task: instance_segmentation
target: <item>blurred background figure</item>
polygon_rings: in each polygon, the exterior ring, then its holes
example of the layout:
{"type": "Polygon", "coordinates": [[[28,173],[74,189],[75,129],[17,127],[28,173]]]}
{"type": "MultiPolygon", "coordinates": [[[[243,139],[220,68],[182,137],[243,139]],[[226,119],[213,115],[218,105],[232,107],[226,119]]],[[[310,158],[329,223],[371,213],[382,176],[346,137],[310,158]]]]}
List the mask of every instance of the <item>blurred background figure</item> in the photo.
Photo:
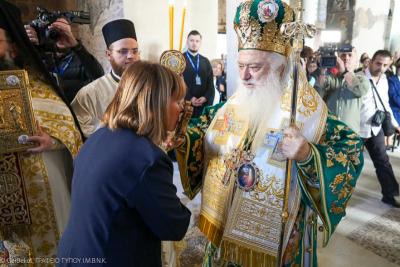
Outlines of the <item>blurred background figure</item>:
{"type": "Polygon", "coordinates": [[[205,106],[209,106],[213,104],[215,90],[213,84],[213,73],[210,61],[199,53],[202,42],[202,36],[196,29],[189,32],[187,39],[187,50],[184,54],[186,59],[186,67],[183,76],[187,86],[187,90],[185,100],[191,101],[194,108],[192,117],[199,117],[201,114],[205,106]]]}
{"type": "Polygon", "coordinates": [[[397,59],[396,63],[394,64],[396,69],[396,75],[394,75],[388,79],[389,89],[389,103],[393,113],[394,118],[400,126],[400,59],[397,59]]]}
{"type": "Polygon", "coordinates": [[[359,65],[360,63],[359,68],[357,68],[354,72],[356,73],[361,71],[365,71],[366,68],[368,68],[370,61],[370,59],[367,53],[363,53],[360,58],[359,65]]]}
{"type": "Polygon", "coordinates": [[[308,59],[314,57],[314,52],[312,48],[307,46],[304,46],[302,52],[301,50],[300,56],[304,61],[305,64],[307,64],[308,59]]]}
{"type": "Polygon", "coordinates": [[[81,41],[76,39],[71,30],[70,22],[64,18],[58,18],[55,22],[48,26],[48,30],[58,33],[55,35],[57,39],[53,40],[52,46],[44,45],[40,45],[40,41],[36,31],[31,25],[25,25],[25,29],[30,41],[34,44],[40,53],[48,71],[55,77],[59,85],[70,104],[79,90],[86,85],[96,79],[104,75],[103,68],[93,55],[90,54],[82,44],[81,41]]]}
{"type": "Polygon", "coordinates": [[[352,51],[344,52],[339,52],[336,58],[336,67],[338,71],[337,75],[330,73],[326,73],[326,68],[322,69],[318,81],[320,88],[319,93],[326,103],[330,111],[357,133],[360,133],[360,118],[362,103],[362,98],[370,89],[370,84],[363,73],[355,74],[354,70],[357,63],[355,47],[350,50],[352,51]]]}
{"type": "Polygon", "coordinates": [[[315,88],[317,85],[317,80],[320,74],[320,71],[318,67],[318,63],[316,57],[311,57],[307,60],[306,69],[307,79],[311,86],[312,86],[315,88]]]}
{"type": "Polygon", "coordinates": [[[220,59],[215,59],[211,61],[211,64],[213,72],[213,82],[215,89],[214,103],[212,104],[216,104],[223,101],[226,101],[227,97],[226,90],[226,76],[224,70],[224,65],[222,60],[220,59]]]}
{"type": "Polygon", "coordinates": [[[103,76],[88,84],[79,91],[73,100],[71,104],[79,122],[83,133],[85,137],[89,137],[99,126],[102,118],[107,107],[113,99],[119,83],[122,74],[128,66],[140,60],[140,53],[135,28],[132,21],[124,19],[118,19],[107,23],[103,26],[102,31],[105,43],[107,48],[105,52],[108,60],[111,66],[111,71],[103,76]]]}

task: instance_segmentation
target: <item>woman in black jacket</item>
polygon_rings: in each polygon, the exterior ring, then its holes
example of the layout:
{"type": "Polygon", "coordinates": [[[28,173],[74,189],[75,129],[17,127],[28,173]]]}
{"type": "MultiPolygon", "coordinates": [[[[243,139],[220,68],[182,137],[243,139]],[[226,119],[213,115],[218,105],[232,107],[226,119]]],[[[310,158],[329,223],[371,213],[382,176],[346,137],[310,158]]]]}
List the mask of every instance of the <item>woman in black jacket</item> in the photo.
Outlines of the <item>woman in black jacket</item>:
{"type": "Polygon", "coordinates": [[[182,111],[181,102],[185,94],[185,88],[183,80],[167,68],[159,65],[145,62],[138,62],[130,66],[124,73],[115,97],[109,106],[103,118],[104,127],[99,129],[87,140],[76,159],[72,187],[72,206],[69,222],[60,242],[58,253],[59,266],[82,266],[88,263],[106,264],[110,266],[161,266],[161,240],[179,240],[184,237],[190,221],[190,212],[180,201],[176,195],[176,188],[173,184],[173,166],[167,155],[160,147],[167,139],[167,132],[175,129],[179,116],[182,111]]]}

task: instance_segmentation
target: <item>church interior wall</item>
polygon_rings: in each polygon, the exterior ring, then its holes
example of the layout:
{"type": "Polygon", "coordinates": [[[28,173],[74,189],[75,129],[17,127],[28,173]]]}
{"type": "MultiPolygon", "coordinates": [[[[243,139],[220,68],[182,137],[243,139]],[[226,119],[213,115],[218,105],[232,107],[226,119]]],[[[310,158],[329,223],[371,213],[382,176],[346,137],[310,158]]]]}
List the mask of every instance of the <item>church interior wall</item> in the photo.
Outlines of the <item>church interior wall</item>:
{"type": "Polygon", "coordinates": [[[398,51],[396,52],[400,53],[400,5],[400,1],[396,0],[392,0],[393,7],[392,18],[392,25],[390,35],[389,47],[392,52],[398,51]]]}
{"type": "MultiPolygon", "coordinates": [[[[102,26],[109,21],[120,18],[126,18],[133,21],[137,32],[142,60],[158,61],[160,54],[165,50],[169,49],[168,5],[172,0],[167,1],[151,0],[141,1],[118,0],[8,0],[20,7],[24,23],[30,23],[37,15],[36,7],[41,6],[51,10],[80,10],[91,11],[91,25],[73,25],[72,28],[75,35],[82,41],[85,46],[99,61],[107,71],[111,68],[105,56],[105,46],[101,30],[102,26]]],[[[186,36],[191,29],[198,29],[203,34],[203,44],[200,52],[210,59],[221,57],[221,51],[225,47],[219,43],[226,38],[227,64],[228,82],[228,94],[233,93],[238,75],[236,66],[237,50],[237,42],[236,35],[233,29],[233,20],[236,6],[244,0],[226,0],[226,4],[221,7],[221,1],[209,0],[196,1],[190,0],[175,0],[174,39],[174,49],[178,49],[183,3],[187,4],[185,27],[183,39],[183,49],[185,49],[186,36]],[[218,33],[221,28],[218,8],[226,8],[226,37],[222,38],[218,33]]],[[[381,0],[378,6],[374,0],[355,0],[354,11],[355,12],[352,33],[352,43],[357,49],[359,54],[366,52],[372,55],[377,49],[387,48],[393,51],[400,51],[400,27],[400,2],[393,0],[381,0]],[[388,29],[388,15],[392,2],[392,27],[388,29]]],[[[305,21],[315,24],[321,30],[330,25],[325,25],[326,11],[328,5],[338,0],[303,0],[305,21]]],[[[320,44],[318,36],[305,42],[316,50],[320,44]]],[[[298,0],[283,0],[293,6],[298,0]]],[[[348,0],[343,2],[351,2],[354,0],[348,0]]]]}
{"type": "MultiPolygon", "coordinates": [[[[124,16],[134,22],[137,32],[142,59],[157,61],[163,51],[170,49],[169,40],[169,16],[168,9],[169,1],[150,0],[144,1],[138,1],[124,0],[124,16]]],[[[182,11],[185,1],[187,4],[186,17],[182,45],[183,50],[185,47],[187,34],[194,29],[198,30],[203,36],[202,46],[199,52],[210,59],[217,57],[216,51],[218,27],[218,1],[212,0],[193,1],[183,0],[176,0],[174,3],[174,49],[179,50],[179,45],[182,11]]]]}
{"type": "Polygon", "coordinates": [[[371,57],[375,51],[385,48],[385,35],[390,5],[390,0],[380,0],[378,5],[375,0],[357,0],[355,7],[355,18],[353,27],[353,38],[352,43],[356,48],[359,54],[367,52],[371,57]]]}

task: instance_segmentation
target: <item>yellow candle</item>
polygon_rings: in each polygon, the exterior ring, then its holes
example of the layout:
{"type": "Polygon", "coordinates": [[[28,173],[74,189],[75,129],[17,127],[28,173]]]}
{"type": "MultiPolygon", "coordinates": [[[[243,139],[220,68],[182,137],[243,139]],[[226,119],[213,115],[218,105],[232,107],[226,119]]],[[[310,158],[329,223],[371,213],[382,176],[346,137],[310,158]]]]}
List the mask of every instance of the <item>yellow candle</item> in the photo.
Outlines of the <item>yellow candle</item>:
{"type": "Polygon", "coordinates": [[[169,8],[169,27],[170,37],[170,48],[172,51],[173,47],[174,31],[174,5],[173,1],[170,1],[169,8]]]}
{"type": "Polygon", "coordinates": [[[179,51],[183,50],[182,49],[183,34],[184,30],[185,15],[186,13],[186,5],[184,5],[182,13],[181,27],[180,36],[179,47],[179,51]]]}

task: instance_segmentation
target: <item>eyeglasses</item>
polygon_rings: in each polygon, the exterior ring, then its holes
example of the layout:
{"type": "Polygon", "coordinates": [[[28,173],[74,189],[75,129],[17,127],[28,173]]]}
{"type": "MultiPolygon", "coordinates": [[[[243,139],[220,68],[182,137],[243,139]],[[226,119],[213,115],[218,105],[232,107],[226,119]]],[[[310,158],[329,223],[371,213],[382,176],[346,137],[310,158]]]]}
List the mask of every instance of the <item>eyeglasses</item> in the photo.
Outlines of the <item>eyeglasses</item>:
{"type": "Polygon", "coordinates": [[[140,55],[140,51],[136,48],[130,49],[125,48],[117,50],[112,50],[115,51],[121,55],[124,56],[128,56],[130,52],[131,53],[135,56],[140,55]]]}

